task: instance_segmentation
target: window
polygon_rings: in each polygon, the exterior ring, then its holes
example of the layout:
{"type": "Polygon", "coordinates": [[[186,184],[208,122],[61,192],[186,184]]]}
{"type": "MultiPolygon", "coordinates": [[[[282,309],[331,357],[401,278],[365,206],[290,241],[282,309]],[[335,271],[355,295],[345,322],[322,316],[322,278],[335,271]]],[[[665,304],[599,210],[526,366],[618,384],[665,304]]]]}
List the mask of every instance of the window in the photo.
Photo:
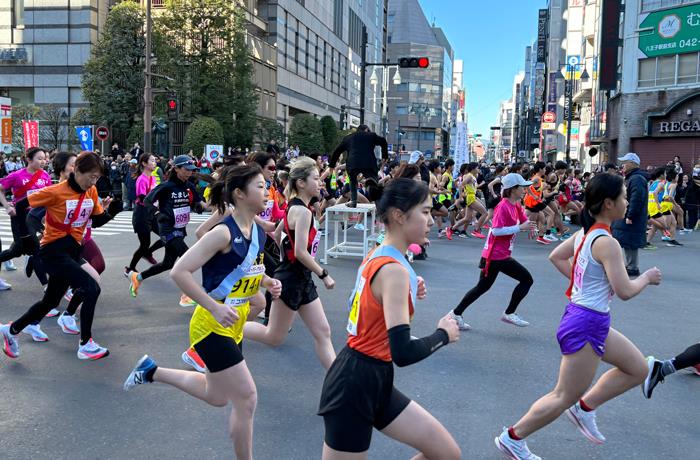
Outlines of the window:
{"type": "Polygon", "coordinates": [[[334,14],[333,31],[339,38],[343,39],[343,22],[344,4],[344,0],[334,0],[334,14]]]}
{"type": "Polygon", "coordinates": [[[679,5],[686,4],[694,3],[698,0],[642,0],[642,7],[641,11],[646,12],[679,5]]]}
{"type": "Polygon", "coordinates": [[[395,110],[396,115],[408,115],[408,107],[406,106],[396,106],[396,112],[395,110]]]}
{"type": "Polygon", "coordinates": [[[23,28],[25,24],[25,13],[24,0],[13,0],[12,7],[12,26],[15,28],[23,28]]]}
{"type": "Polygon", "coordinates": [[[350,46],[357,54],[361,54],[361,49],[363,37],[363,30],[364,24],[356,13],[351,9],[349,9],[349,30],[348,43],[350,46]]]}
{"type": "Polygon", "coordinates": [[[638,88],[666,87],[693,84],[700,81],[700,57],[697,52],[677,55],[665,56],[643,59],[639,61],[639,67],[638,88]]]}

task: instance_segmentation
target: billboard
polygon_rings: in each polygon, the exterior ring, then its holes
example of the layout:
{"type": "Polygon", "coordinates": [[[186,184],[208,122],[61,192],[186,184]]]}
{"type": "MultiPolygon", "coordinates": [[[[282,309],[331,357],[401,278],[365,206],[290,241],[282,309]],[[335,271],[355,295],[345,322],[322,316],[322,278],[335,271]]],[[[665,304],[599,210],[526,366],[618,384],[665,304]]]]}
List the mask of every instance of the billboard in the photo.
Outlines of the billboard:
{"type": "Polygon", "coordinates": [[[0,152],[8,154],[12,152],[12,106],[10,98],[0,97],[0,152]]]}

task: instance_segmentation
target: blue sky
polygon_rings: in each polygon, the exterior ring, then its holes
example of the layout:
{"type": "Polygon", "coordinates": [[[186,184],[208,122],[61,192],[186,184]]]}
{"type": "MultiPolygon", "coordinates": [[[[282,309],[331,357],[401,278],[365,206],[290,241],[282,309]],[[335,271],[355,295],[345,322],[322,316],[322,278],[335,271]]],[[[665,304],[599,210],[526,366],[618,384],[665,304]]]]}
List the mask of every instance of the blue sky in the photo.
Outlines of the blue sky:
{"type": "Polygon", "coordinates": [[[538,9],[546,7],[546,0],[419,0],[427,19],[443,29],[454,49],[455,58],[464,60],[464,82],[467,92],[467,110],[469,117],[469,131],[473,134],[481,134],[487,139],[489,135],[489,127],[493,125],[497,117],[499,102],[510,97],[512,90],[513,78],[517,72],[524,69],[524,59],[525,47],[536,39],[538,9]]]}

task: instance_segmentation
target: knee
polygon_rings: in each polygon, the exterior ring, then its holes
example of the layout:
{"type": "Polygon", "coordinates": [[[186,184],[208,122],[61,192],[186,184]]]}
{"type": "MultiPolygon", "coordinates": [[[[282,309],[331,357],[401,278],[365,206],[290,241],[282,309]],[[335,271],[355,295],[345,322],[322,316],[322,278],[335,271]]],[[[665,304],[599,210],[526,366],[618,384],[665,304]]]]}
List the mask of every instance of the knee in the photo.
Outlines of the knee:
{"type": "Polygon", "coordinates": [[[552,393],[559,409],[563,411],[577,403],[583,395],[583,393],[569,392],[554,390],[552,393]]]}
{"type": "Polygon", "coordinates": [[[317,342],[321,342],[330,341],[331,335],[331,330],[329,325],[326,321],[326,323],[316,328],[313,332],[314,337],[317,342]]]}
{"type": "Polygon", "coordinates": [[[101,292],[101,289],[97,281],[96,282],[91,276],[88,281],[83,288],[84,293],[86,298],[98,298],[101,292]]]}
{"type": "Polygon", "coordinates": [[[520,284],[529,289],[534,283],[534,281],[532,277],[528,272],[527,275],[522,278],[520,282],[520,284]]]}
{"type": "Polygon", "coordinates": [[[242,394],[237,394],[235,398],[232,398],[233,407],[236,412],[236,416],[245,419],[252,419],[257,405],[257,389],[253,386],[248,389],[242,394]]]}

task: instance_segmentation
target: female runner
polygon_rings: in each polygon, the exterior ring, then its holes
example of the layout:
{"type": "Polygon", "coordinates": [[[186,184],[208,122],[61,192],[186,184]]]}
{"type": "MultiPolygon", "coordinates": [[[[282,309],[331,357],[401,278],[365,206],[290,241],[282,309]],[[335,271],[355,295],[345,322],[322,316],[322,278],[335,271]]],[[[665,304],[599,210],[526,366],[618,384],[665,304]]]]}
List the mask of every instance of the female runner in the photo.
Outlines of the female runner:
{"type": "Polygon", "coordinates": [[[146,206],[145,199],[153,189],[157,188],[157,180],[153,173],[157,167],[156,158],[152,155],[147,153],[143,153],[138,160],[136,186],[136,197],[132,219],[132,225],[139,241],[139,245],[136,251],[135,251],[129,264],[124,271],[125,278],[129,276],[130,272],[137,271],[137,264],[142,257],[154,266],[157,262],[153,257],[153,252],[160,248],[164,247],[164,243],[160,238],[151,246],[150,234],[152,232],[158,235],[156,226],[154,220],[154,206],[146,206]]]}
{"type": "Polygon", "coordinates": [[[160,236],[165,245],[165,254],[162,262],[156,264],[141,273],[134,271],[130,272],[130,292],[132,297],[136,297],[141,284],[146,279],[171,269],[176,261],[180,257],[189,249],[185,241],[187,224],[189,223],[191,209],[201,212],[202,206],[198,195],[189,179],[196,168],[194,161],[188,155],[180,155],[174,159],[168,180],[153,189],[145,199],[146,206],[150,206],[157,201],[159,212],[157,217],[160,236]]]}
{"type": "Polygon", "coordinates": [[[495,440],[497,448],[509,458],[535,460],[540,458],[530,452],[524,439],[555,420],[564,412],[579,430],[592,442],[601,444],[606,440],[597,428],[595,411],[599,406],[643,382],[648,372],[648,366],[644,357],[632,342],[610,325],[609,305],[614,295],[626,300],[633,298],[647,286],[661,284],[661,272],[655,266],[634,280],[630,280],[626,272],[623,254],[619,243],[612,237],[610,227],[613,221],[624,218],[627,205],[624,183],[620,175],[600,174],[592,179],[585,190],[585,210],[582,216],[584,228],[554,250],[549,258],[558,270],[571,280],[567,291],[570,301],[565,310],[557,334],[562,354],[558,383],[554,390],[534,403],[525,416],[513,426],[506,428],[495,440]],[[601,360],[615,367],[609,370],[589,389],[601,360]]]}
{"type": "Polygon", "coordinates": [[[312,273],[317,275],[323,282],[327,289],[332,289],[335,283],[326,270],[314,260],[320,238],[314,225],[311,201],[319,195],[319,174],[315,161],[307,157],[301,157],[292,165],[288,187],[284,195],[289,199],[285,217],[279,227],[280,232],[284,226],[281,248],[282,246],[283,260],[275,271],[275,278],[281,281],[283,285],[281,295],[273,301],[268,326],[254,322],[247,322],[244,327],[246,338],[272,346],[280,346],[287,336],[297,311],[314,338],[316,354],[324,368],[328,369],[335,358],[335,353],[330,337],[330,328],[312,278],[312,273]]]}
{"type": "Polygon", "coordinates": [[[383,243],[367,257],[358,271],[355,289],[351,297],[351,310],[347,327],[349,333],[346,347],[340,352],[327,373],[321,394],[319,414],[324,417],[325,431],[323,459],[365,459],[368,455],[373,428],[416,449],[421,453],[413,459],[457,459],[462,457],[458,445],[441,423],[417,403],[412,401],[393,386],[393,364],[402,367],[421,361],[441,347],[459,339],[459,331],[454,320],[447,315],[440,320],[435,333],[420,339],[412,339],[410,327],[416,300],[425,298],[426,290],[424,281],[418,278],[403,256],[410,244],[424,244],[433,223],[431,212],[433,205],[427,185],[409,179],[397,178],[388,183],[377,203],[377,214],[387,227],[387,233],[383,243]]]}
{"type": "Polygon", "coordinates": [[[521,327],[529,326],[528,322],[524,320],[516,313],[516,309],[528,293],[533,283],[533,279],[528,270],[514,259],[511,255],[516,236],[520,231],[534,232],[536,227],[535,223],[529,221],[520,203],[525,193],[525,187],[531,186],[532,182],[524,180],[519,174],[512,173],[505,176],[501,181],[503,198],[496,207],[493,219],[493,224],[486,241],[479,266],[480,270],[479,280],[476,286],[466,293],[464,297],[456,308],[450,312],[450,316],[455,319],[460,329],[464,331],[472,329],[462,318],[463,311],[491,288],[500,272],[520,282],[513,291],[509,305],[501,317],[501,321],[521,327]]]}
{"type": "MultiPolygon", "coordinates": [[[[13,172],[0,180],[0,203],[9,215],[13,237],[13,242],[9,249],[0,252],[0,262],[9,262],[23,254],[19,231],[20,225],[14,206],[20,200],[37,190],[51,185],[51,179],[49,175],[44,169],[48,161],[46,153],[40,147],[35,147],[28,150],[26,155],[28,166],[24,168],[13,172]],[[8,203],[6,196],[8,189],[13,194],[13,204],[8,203]]],[[[10,289],[10,285],[3,281],[0,285],[0,289],[10,289]]],[[[23,215],[22,219],[27,218],[23,215]]]]}
{"type": "Polygon", "coordinates": [[[225,407],[230,401],[233,406],[229,421],[229,433],[232,438],[237,459],[252,459],[253,418],[257,401],[256,387],[239,346],[243,336],[243,327],[249,308],[249,299],[263,286],[276,297],[281,291],[280,282],[265,275],[263,266],[265,233],[254,221],[255,216],[265,209],[267,198],[265,182],[258,166],[238,166],[233,168],[212,188],[211,200],[223,215],[230,205],[236,206],[231,215],[209,232],[181,257],[171,272],[171,276],[182,291],[198,303],[190,322],[190,341],[210,372],[203,375],[197,372],[158,367],[155,361],[147,355],[141,358],[124,383],[124,390],[128,391],[136,385],[157,382],[169,384],[215,407],[225,407]],[[195,282],[194,274],[201,268],[203,284],[195,282]]]}
{"type": "Polygon", "coordinates": [[[4,337],[4,353],[13,359],[19,357],[19,347],[15,335],[29,324],[41,320],[59,301],[69,287],[82,292],[82,306],[80,314],[82,327],[77,355],[79,359],[97,360],[108,355],[110,351],[93,341],[91,330],[95,307],[100,291],[98,283],[82,268],[81,243],[88,220],[92,218],[94,227],[99,227],[110,221],[121,209],[122,203],[117,200],[105,199],[109,211],[104,210],[99,201],[95,184],[103,172],[104,166],[102,160],[92,152],[81,152],[75,163],[75,171],[67,181],[39,190],[16,203],[17,216],[22,218],[20,222],[22,242],[31,242],[25,218],[28,207],[46,207],[46,227],[38,254],[41,258],[49,275],[49,283],[42,299],[36,303],[21,317],[12,323],[0,327],[0,332],[4,337]]]}

